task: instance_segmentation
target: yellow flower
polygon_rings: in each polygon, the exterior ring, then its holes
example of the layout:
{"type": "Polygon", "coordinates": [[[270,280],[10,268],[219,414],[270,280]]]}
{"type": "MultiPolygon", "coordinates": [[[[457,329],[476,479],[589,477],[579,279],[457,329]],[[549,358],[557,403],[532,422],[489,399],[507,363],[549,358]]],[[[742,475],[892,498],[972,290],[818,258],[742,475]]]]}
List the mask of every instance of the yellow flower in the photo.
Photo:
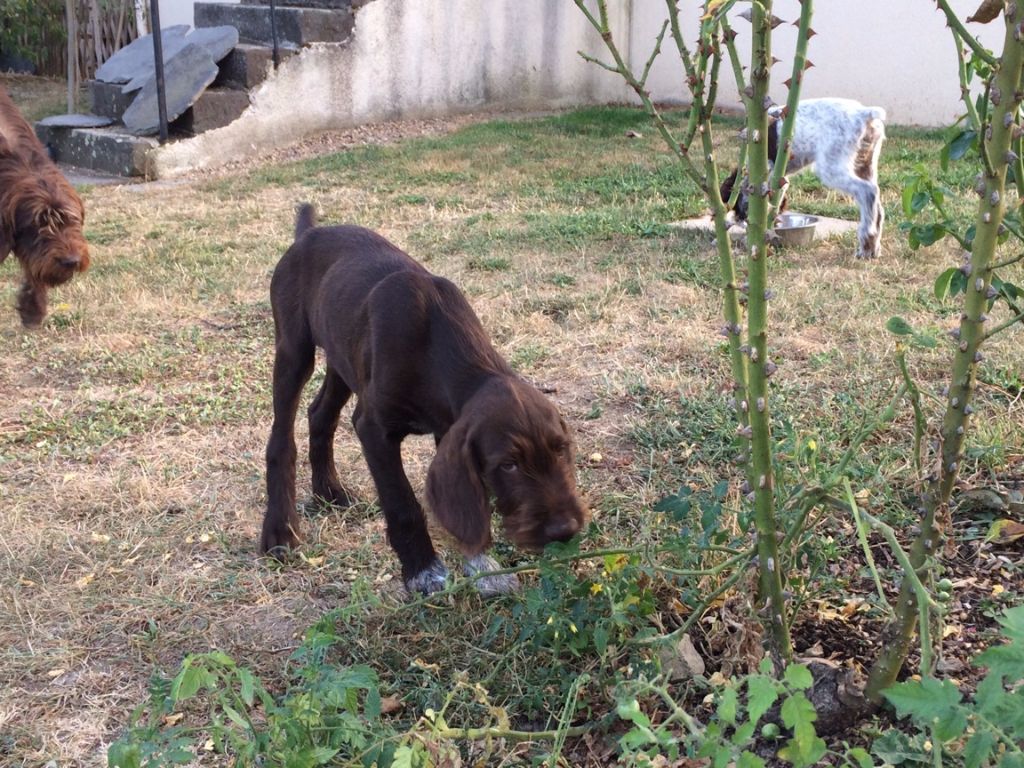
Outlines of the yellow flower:
{"type": "Polygon", "coordinates": [[[590,586],[590,591],[591,595],[596,595],[603,591],[603,584],[596,582],[590,586]]]}

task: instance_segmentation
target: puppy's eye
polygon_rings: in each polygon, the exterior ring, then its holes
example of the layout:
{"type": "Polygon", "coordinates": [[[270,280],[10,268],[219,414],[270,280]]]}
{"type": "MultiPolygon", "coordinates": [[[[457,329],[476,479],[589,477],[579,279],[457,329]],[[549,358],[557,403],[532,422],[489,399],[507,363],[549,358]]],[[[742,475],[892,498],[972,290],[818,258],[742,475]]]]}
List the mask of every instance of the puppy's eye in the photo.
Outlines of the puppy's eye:
{"type": "Polygon", "coordinates": [[[504,462],[499,465],[502,471],[511,473],[517,471],[518,467],[517,463],[513,460],[509,460],[504,462]]]}

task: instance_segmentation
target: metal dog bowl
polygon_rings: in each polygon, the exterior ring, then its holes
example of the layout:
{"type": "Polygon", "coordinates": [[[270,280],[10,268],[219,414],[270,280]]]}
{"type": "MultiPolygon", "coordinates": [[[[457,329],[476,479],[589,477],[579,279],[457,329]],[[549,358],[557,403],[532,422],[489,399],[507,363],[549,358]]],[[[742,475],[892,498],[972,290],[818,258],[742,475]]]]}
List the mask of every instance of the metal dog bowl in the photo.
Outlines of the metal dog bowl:
{"type": "Polygon", "coordinates": [[[815,228],[818,221],[818,217],[811,215],[789,212],[785,212],[776,217],[774,230],[779,239],[782,246],[790,247],[795,246],[805,246],[811,244],[814,238],[815,228]]]}

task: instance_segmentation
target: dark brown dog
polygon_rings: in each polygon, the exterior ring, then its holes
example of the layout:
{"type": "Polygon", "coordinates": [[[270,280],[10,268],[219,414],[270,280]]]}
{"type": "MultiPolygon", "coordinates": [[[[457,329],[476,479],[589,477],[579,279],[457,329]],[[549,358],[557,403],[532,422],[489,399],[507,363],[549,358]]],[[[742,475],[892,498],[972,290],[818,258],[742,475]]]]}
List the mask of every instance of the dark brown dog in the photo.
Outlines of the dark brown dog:
{"type": "Polygon", "coordinates": [[[22,267],[23,281],[16,305],[25,327],[38,327],[47,313],[47,290],[68,281],[75,273],[84,271],[89,265],[89,252],[83,233],[84,207],[79,197],[50,158],[30,126],[21,115],[4,89],[0,86],[0,263],[13,251],[22,267]]]}
{"type": "MultiPolygon", "coordinates": [[[[402,467],[400,445],[408,434],[433,434],[438,450],[427,475],[427,499],[436,519],[457,540],[471,574],[498,567],[485,553],[491,542],[491,494],[511,541],[533,551],[552,541],[566,541],[582,528],[586,513],[576,491],[572,437],[555,407],[537,390],[520,379],[492,347],[481,324],[461,292],[450,281],[434,275],[380,235],[355,226],[316,227],[313,208],[305,204],[297,215],[295,242],[278,263],[270,286],[277,341],[273,375],[274,419],[266,454],[268,502],[260,548],[272,554],[298,543],[298,520],[295,509],[295,460],[294,421],[301,391],[312,373],[316,347],[324,350],[327,367],[325,381],[308,410],[313,494],[332,502],[347,505],[352,498],[339,481],[333,458],[333,440],[342,407],[354,392],[358,398],[352,420],[377,489],[390,543],[398,555],[407,589],[428,594],[443,588],[448,574],[432,545],[422,510],[402,467]]],[[[477,582],[483,593],[514,589],[515,580],[492,577],[477,582]]]]}

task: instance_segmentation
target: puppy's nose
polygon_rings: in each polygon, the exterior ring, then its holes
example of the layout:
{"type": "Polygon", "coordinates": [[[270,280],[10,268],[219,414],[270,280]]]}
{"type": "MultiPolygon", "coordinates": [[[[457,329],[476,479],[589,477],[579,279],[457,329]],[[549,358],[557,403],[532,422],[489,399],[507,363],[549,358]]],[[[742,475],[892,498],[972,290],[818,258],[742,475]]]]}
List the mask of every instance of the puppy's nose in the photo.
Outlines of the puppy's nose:
{"type": "Polygon", "coordinates": [[[71,253],[64,256],[59,259],[59,262],[62,267],[69,269],[77,268],[81,262],[81,256],[75,253],[71,253]]]}
{"type": "Polygon", "coordinates": [[[545,535],[548,541],[552,541],[565,542],[572,538],[580,529],[580,525],[578,521],[570,517],[554,519],[547,522],[544,529],[545,535]]]}

